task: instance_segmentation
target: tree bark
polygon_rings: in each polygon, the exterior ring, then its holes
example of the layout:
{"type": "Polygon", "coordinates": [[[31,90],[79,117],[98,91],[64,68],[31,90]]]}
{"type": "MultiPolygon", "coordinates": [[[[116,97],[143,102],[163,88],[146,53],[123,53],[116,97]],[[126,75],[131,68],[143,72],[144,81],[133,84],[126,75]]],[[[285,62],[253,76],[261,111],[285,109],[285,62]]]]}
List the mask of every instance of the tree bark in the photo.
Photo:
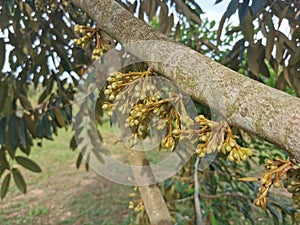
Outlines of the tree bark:
{"type": "MultiPolygon", "coordinates": [[[[146,185],[138,186],[147,214],[150,220],[151,225],[170,225],[175,224],[169,212],[160,190],[156,184],[146,185]]],[[[133,172],[137,183],[145,183],[149,179],[155,179],[149,166],[148,160],[146,158],[144,152],[136,151],[130,151],[129,156],[129,161],[132,166],[133,172]]]]}
{"type": "MultiPolygon", "coordinates": [[[[221,113],[225,112],[223,116],[232,125],[243,129],[275,144],[290,153],[295,159],[300,160],[300,103],[299,99],[255,81],[239,74],[204,56],[188,48],[178,47],[172,47],[165,45],[154,44],[153,49],[159,49],[162,57],[177,57],[176,63],[176,68],[156,63],[151,64],[155,70],[163,74],[168,78],[178,84],[181,89],[198,101],[204,104],[208,104],[213,109],[221,113]],[[178,52],[178,48],[180,48],[180,54],[178,57],[174,53],[178,52]]],[[[144,22],[136,18],[116,2],[111,0],[71,0],[74,4],[81,8],[91,16],[96,22],[98,27],[123,44],[127,44],[136,41],[149,40],[166,41],[172,43],[169,38],[158,32],[144,22]]],[[[142,48],[133,54],[141,55],[145,54],[145,51],[151,52],[151,49],[144,49],[142,48]]]]}

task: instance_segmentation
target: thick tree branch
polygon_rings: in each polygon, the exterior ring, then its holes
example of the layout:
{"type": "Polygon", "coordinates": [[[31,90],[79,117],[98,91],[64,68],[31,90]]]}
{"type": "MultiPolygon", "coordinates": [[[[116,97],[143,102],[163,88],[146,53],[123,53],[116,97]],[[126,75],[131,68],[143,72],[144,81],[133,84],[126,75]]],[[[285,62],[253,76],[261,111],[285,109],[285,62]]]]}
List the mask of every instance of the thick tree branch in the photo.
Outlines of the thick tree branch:
{"type": "MultiPolygon", "coordinates": [[[[176,67],[168,66],[157,63],[151,64],[154,68],[176,83],[188,94],[202,103],[207,104],[214,109],[223,114],[227,121],[232,125],[241,128],[277,145],[288,152],[297,159],[300,160],[300,100],[285,93],[269,87],[239,74],[190,49],[179,46],[170,48],[170,45],[153,44],[152,49],[160,50],[161,58],[176,57],[176,67]],[[174,55],[177,51],[179,55],[174,55]]],[[[91,16],[96,21],[98,26],[111,36],[123,44],[145,40],[151,40],[166,41],[172,43],[166,36],[156,31],[144,22],[136,18],[117,3],[111,0],[72,0],[73,3],[81,8],[91,16]]],[[[142,47],[133,54],[142,55],[151,52],[150,48],[144,49],[142,47]]]]}

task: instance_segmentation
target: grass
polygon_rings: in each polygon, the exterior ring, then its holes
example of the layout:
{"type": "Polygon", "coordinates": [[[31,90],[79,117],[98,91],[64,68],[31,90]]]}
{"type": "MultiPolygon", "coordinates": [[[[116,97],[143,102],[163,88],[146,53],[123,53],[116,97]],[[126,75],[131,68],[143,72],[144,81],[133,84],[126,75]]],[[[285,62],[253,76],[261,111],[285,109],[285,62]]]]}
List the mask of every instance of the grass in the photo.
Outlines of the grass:
{"type": "Polygon", "coordinates": [[[25,196],[19,192],[12,181],[8,195],[1,203],[0,210],[0,224],[7,225],[15,225],[19,224],[26,225],[53,225],[67,224],[78,225],[90,225],[94,224],[109,225],[117,224],[124,225],[130,224],[131,220],[131,210],[128,210],[129,194],[133,188],[113,183],[101,177],[92,171],[86,172],[83,167],[78,170],[74,166],[79,152],[74,152],[69,149],[69,141],[72,135],[71,131],[61,130],[54,141],[44,140],[41,147],[33,147],[30,158],[37,162],[41,167],[43,172],[39,174],[33,173],[20,168],[26,180],[28,187],[28,192],[25,196]]]}

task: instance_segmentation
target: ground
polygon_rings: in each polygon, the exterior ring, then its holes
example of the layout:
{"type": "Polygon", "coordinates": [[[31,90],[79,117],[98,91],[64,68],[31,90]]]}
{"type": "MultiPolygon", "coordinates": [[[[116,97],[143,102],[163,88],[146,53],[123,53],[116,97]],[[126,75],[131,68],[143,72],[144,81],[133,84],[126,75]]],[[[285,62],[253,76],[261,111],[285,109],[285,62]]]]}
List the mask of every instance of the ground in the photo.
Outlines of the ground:
{"type": "Polygon", "coordinates": [[[27,225],[58,225],[62,224],[83,225],[108,225],[119,224],[121,225],[130,224],[132,212],[128,207],[129,199],[129,194],[133,189],[130,187],[113,183],[98,175],[93,171],[86,172],[83,165],[81,169],[77,170],[75,164],[78,152],[74,152],[69,149],[69,142],[71,135],[71,131],[60,131],[60,134],[52,141],[44,140],[42,148],[35,146],[33,150],[31,158],[37,161],[42,168],[43,172],[39,174],[34,173],[21,169],[28,184],[28,192],[25,196],[19,192],[13,183],[12,183],[7,197],[1,202],[0,211],[0,224],[5,225],[14,225],[18,224],[27,225]]]}

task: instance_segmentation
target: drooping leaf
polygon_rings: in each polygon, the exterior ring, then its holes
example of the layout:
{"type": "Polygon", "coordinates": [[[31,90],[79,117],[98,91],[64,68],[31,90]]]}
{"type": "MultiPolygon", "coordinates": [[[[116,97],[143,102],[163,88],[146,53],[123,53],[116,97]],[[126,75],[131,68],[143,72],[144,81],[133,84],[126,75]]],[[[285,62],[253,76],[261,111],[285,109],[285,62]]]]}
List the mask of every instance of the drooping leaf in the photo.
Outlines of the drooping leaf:
{"type": "Polygon", "coordinates": [[[42,121],[42,123],[41,121],[43,128],[43,137],[44,137],[51,140],[53,139],[52,136],[53,131],[52,128],[52,124],[50,120],[49,121],[48,113],[47,113],[43,116],[42,121]]]}
{"type": "Polygon", "coordinates": [[[86,171],[89,171],[90,158],[90,154],[89,152],[86,156],[85,161],[86,161],[85,166],[86,171]]]}
{"type": "Polygon", "coordinates": [[[263,5],[264,0],[254,0],[253,2],[252,0],[251,10],[253,15],[256,15],[262,7],[263,5]]]}
{"type": "MultiPolygon", "coordinates": [[[[7,82],[6,84],[5,80],[1,82],[0,83],[0,119],[1,117],[2,112],[1,114],[1,112],[5,109],[5,105],[7,96],[5,95],[7,95],[8,87],[7,82]]],[[[2,117],[5,116],[4,112],[2,117]]]]}
{"type": "Polygon", "coordinates": [[[3,2],[5,3],[5,9],[8,14],[8,15],[13,16],[15,15],[15,9],[14,4],[15,6],[15,0],[9,0],[11,1],[7,1],[3,2]]]}
{"type": "Polygon", "coordinates": [[[0,122],[0,145],[1,145],[5,144],[5,140],[6,126],[6,117],[5,117],[1,119],[0,122]]]}
{"type": "Polygon", "coordinates": [[[29,146],[28,140],[28,136],[26,122],[24,117],[22,118],[18,118],[17,121],[18,127],[17,125],[18,129],[18,134],[20,142],[20,143],[24,149],[25,148],[28,146],[29,146]]]}
{"type": "Polygon", "coordinates": [[[252,44],[254,43],[254,26],[252,22],[252,18],[251,14],[249,10],[247,10],[247,14],[245,18],[241,24],[241,29],[245,39],[246,40],[252,44]]]}
{"type": "Polygon", "coordinates": [[[257,60],[259,56],[257,53],[257,48],[258,50],[257,46],[253,47],[248,47],[247,61],[251,72],[257,76],[258,76],[259,72],[259,65],[257,60]]]}
{"type": "Polygon", "coordinates": [[[27,186],[23,176],[20,171],[19,169],[15,168],[13,168],[12,171],[13,177],[16,184],[16,185],[21,192],[25,194],[27,191],[27,186]]]}
{"type": "Polygon", "coordinates": [[[5,60],[5,53],[6,55],[5,47],[5,43],[4,38],[0,38],[0,71],[2,70],[5,60]]]}
{"type": "Polygon", "coordinates": [[[199,12],[196,12],[196,10],[192,10],[192,8],[187,4],[184,3],[186,2],[179,0],[173,0],[176,4],[176,11],[183,14],[187,19],[199,25],[203,24],[202,23],[202,19],[201,21],[200,15],[202,12],[202,11],[198,4],[196,3],[195,2],[194,6],[197,10],[199,12]]]}
{"type": "Polygon", "coordinates": [[[9,144],[12,149],[12,151],[15,151],[18,146],[19,141],[19,137],[20,136],[16,135],[17,125],[17,117],[15,113],[11,115],[9,119],[8,132],[8,138],[9,144]]]}
{"type": "Polygon", "coordinates": [[[147,12],[150,7],[150,1],[141,1],[139,11],[138,18],[144,20],[144,13],[148,14],[147,13],[147,12]]]}
{"type": "Polygon", "coordinates": [[[238,13],[239,11],[239,16],[240,24],[242,24],[247,15],[248,11],[249,0],[244,0],[240,7],[238,13]]]}
{"type": "Polygon", "coordinates": [[[2,118],[4,116],[9,115],[12,113],[13,109],[13,103],[15,92],[13,85],[14,87],[14,79],[12,78],[8,78],[7,76],[7,79],[3,78],[0,77],[1,80],[0,85],[0,118],[2,118]]]}
{"type": "Polygon", "coordinates": [[[293,87],[292,83],[289,76],[289,72],[287,67],[283,67],[283,75],[286,82],[289,86],[289,87],[293,87]]]}
{"type": "Polygon", "coordinates": [[[239,2],[239,0],[231,0],[226,10],[226,15],[228,19],[235,13],[238,8],[239,2]]]}
{"type": "Polygon", "coordinates": [[[78,155],[76,162],[76,167],[78,170],[82,162],[83,156],[84,155],[86,154],[87,146],[84,146],[81,150],[81,151],[78,155]]]}
{"type": "Polygon", "coordinates": [[[287,14],[290,7],[290,5],[289,5],[285,6],[285,8],[280,12],[278,26],[279,28],[282,22],[283,18],[285,18],[287,14]]]}
{"type": "Polygon", "coordinates": [[[29,131],[33,138],[36,138],[37,136],[37,127],[34,119],[33,116],[32,116],[25,114],[24,117],[26,124],[27,127],[29,131]]]}
{"type": "Polygon", "coordinates": [[[167,5],[165,3],[159,2],[160,4],[161,9],[160,7],[159,20],[159,31],[163,33],[165,33],[166,30],[168,25],[168,14],[169,10],[167,5]]]}
{"type": "Polygon", "coordinates": [[[175,29],[174,38],[177,42],[178,41],[180,37],[180,22],[178,21],[175,29]]]}
{"type": "Polygon", "coordinates": [[[290,62],[289,60],[289,65],[292,66],[296,65],[297,63],[299,66],[300,60],[300,51],[297,52],[299,53],[297,53],[291,57],[290,62]]]}
{"type": "Polygon", "coordinates": [[[33,172],[39,173],[42,172],[42,171],[39,165],[32,160],[28,158],[21,156],[16,156],[15,159],[17,162],[25,168],[32,171],[33,172]]]}
{"type": "Polygon", "coordinates": [[[32,105],[28,98],[28,97],[21,93],[19,93],[19,97],[22,107],[26,109],[32,109],[32,105]]]}
{"type": "Polygon", "coordinates": [[[75,135],[73,135],[70,142],[70,146],[69,146],[73,151],[76,150],[77,146],[78,147],[75,137],[75,135]]]}
{"type": "Polygon", "coordinates": [[[221,42],[221,36],[224,25],[227,17],[227,13],[224,13],[220,21],[219,26],[217,32],[217,45],[219,46],[221,42]]]}
{"type": "Polygon", "coordinates": [[[284,44],[283,46],[283,41],[284,41],[282,37],[283,36],[278,36],[276,43],[275,41],[276,49],[276,61],[280,64],[282,62],[283,56],[285,49],[284,44]]]}
{"type": "Polygon", "coordinates": [[[58,123],[61,127],[66,127],[66,124],[65,119],[61,110],[62,109],[56,108],[53,109],[58,123]]]}
{"type": "Polygon", "coordinates": [[[4,146],[2,145],[1,149],[0,150],[0,166],[2,169],[6,169],[10,170],[10,165],[7,159],[6,150],[4,146]]]}
{"type": "Polygon", "coordinates": [[[268,60],[269,61],[272,55],[273,47],[274,49],[275,35],[276,31],[274,30],[270,30],[267,35],[267,41],[265,49],[265,54],[266,60],[268,60]]]}
{"type": "Polygon", "coordinates": [[[156,1],[147,1],[150,2],[150,6],[148,10],[148,16],[149,20],[152,20],[155,15],[156,12],[158,8],[158,3],[157,5],[156,1]]]}
{"type": "Polygon", "coordinates": [[[11,177],[11,173],[8,173],[5,177],[2,183],[1,188],[1,199],[4,199],[8,191],[10,183],[11,177]]]}
{"type": "Polygon", "coordinates": [[[130,11],[133,15],[136,11],[137,7],[137,1],[136,1],[132,4],[130,4],[129,8],[128,6],[128,11],[130,11]]]}

